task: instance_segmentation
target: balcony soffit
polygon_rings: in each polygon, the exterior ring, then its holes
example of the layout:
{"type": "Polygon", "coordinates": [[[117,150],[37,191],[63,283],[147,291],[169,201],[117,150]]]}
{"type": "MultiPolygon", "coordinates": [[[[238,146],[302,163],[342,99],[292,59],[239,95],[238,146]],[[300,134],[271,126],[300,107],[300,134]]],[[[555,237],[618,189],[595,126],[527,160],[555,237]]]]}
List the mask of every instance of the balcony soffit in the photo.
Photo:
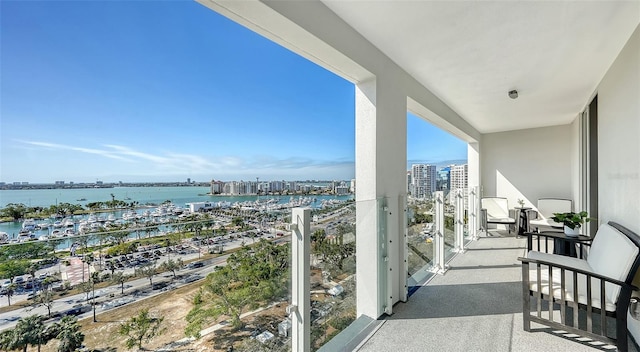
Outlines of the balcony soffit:
{"type": "Polygon", "coordinates": [[[640,1],[597,1],[481,2],[409,1],[322,1],[326,6],[402,68],[447,104],[481,133],[485,133],[566,124],[571,122],[588,102],[600,81],[640,21],[640,1]],[[520,97],[514,101],[506,94],[512,89],[518,89],[520,97]]]}

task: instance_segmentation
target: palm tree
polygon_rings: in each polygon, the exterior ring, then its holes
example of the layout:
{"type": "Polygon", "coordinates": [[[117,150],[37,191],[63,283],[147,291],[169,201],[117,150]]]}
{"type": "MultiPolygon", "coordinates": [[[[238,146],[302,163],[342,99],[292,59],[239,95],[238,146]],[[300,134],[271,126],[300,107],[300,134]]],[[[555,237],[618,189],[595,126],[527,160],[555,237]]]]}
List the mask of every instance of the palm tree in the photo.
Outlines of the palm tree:
{"type": "Polygon", "coordinates": [[[48,341],[45,332],[44,317],[37,315],[33,315],[27,317],[21,318],[16,325],[14,330],[15,342],[16,343],[15,348],[22,348],[24,352],[26,352],[28,345],[37,346],[39,352],[41,344],[46,344],[48,341]]]}
{"type": "Polygon", "coordinates": [[[32,289],[32,291],[35,297],[36,291],[35,278],[35,274],[38,268],[37,264],[33,263],[28,267],[28,269],[27,270],[31,277],[32,289]]]}
{"type": "Polygon", "coordinates": [[[6,287],[6,293],[8,301],[8,304],[10,307],[11,303],[11,297],[15,291],[17,287],[17,285],[13,283],[6,287]]]}
{"type": "MultiPolygon", "coordinates": [[[[88,253],[90,254],[85,254],[82,260],[82,262],[87,264],[87,276],[89,276],[91,272],[90,270],[90,266],[93,261],[94,261],[94,257],[92,253],[88,253]]],[[[82,272],[83,278],[83,282],[85,281],[84,270],[84,265],[83,263],[82,272]]]]}
{"type": "Polygon", "coordinates": [[[5,351],[10,351],[14,350],[18,348],[19,347],[15,345],[15,335],[13,330],[5,330],[0,333],[0,349],[1,349],[5,351]]]}
{"type": "Polygon", "coordinates": [[[83,333],[80,330],[80,326],[77,321],[77,318],[72,316],[65,316],[55,326],[57,331],[56,338],[61,341],[58,347],[58,352],[70,352],[80,348],[85,337],[83,333]]]}

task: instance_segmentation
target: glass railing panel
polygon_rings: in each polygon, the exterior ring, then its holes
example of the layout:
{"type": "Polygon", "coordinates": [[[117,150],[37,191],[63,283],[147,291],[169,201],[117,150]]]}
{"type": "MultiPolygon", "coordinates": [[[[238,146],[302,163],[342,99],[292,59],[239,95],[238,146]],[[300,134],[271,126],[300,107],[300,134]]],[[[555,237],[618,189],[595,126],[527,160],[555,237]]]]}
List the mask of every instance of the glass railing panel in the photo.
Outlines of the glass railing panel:
{"type": "Polygon", "coordinates": [[[434,225],[433,218],[433,212],[434,204],[433,200],[425,200],[410,198],[407,201],[407,253],[408,285],[409,293],[411,293],[423,282],[434,274],[429,270],[432,264],[434,247],[433,246],[434,225]]]}
{"type": "Polygon", "coordinates": [[[309,296],[311,304],[310,319],[310,351],[316,351],[351,324],[356,319],[356,285],[355,281],[356,263],[356,229],[358,225],[356,221],[356,208],[361,212],[371,208],[373,219],[376,215],[375,200],[368,202],[349,202],[332,206],[318,216],[312,217],[311,225],[310,282],[310,289],[309,296]]]}
{"type": "Polygon", "coordinates": [[[445,262],[448,262],[455,254],[454,250],[455,246],[455,229],[454,225],[455,203],[448,202],[450,203],[445,204],[444,229],[444,240],[445,258],[445,262]]]}

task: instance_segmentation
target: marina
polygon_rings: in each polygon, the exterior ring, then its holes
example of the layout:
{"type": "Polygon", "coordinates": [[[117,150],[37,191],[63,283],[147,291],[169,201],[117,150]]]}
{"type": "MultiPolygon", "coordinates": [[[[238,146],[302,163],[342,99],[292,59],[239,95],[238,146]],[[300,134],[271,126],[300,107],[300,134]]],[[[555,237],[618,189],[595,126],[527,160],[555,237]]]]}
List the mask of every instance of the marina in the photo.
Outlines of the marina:
{"type": "Polygon", "coordinates": [[[56,241],[56,250],[68,249],[79,237],[99,232],[127,229],[129,238],[134,238],[139,235],[140,228],[153,228],[158,235],[170,230],[170,224],[187,217],[193,213],[218,209],[235,209],[239,212],[285,212],[294,207],[303,207],[320,208],[353,199],[352,195],[272,196],[220,196],[202,195],[209,189],[204,187],[123,187],[122,188],[100,189],[12,190],[0,190],[0,204],[4,207],[8,204],[25,204],[26,206],[47,208],[51,205],[64,203],[79,204],[86,208],[88,203],[129,198],[133,207],[98,211],[87,214],[62,217],[61,216],[0,223],[0,244],[17,243],[32,241],[56,241]],[[83,192],[87,197],[81,197],[79,192],[83,192]]]}

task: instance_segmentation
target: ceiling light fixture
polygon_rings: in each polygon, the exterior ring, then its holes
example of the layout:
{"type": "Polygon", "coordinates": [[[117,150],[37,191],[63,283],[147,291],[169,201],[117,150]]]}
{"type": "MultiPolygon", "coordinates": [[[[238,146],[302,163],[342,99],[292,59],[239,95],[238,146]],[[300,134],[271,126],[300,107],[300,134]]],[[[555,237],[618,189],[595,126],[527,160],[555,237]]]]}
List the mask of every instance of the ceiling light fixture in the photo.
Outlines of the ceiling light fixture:
{"type": "Polygon", "coordinates": [[[508,92],[509,97],[513,99],[519,98],[518,97],[518,91],[516,90],[512,90],[508,92]]]}

